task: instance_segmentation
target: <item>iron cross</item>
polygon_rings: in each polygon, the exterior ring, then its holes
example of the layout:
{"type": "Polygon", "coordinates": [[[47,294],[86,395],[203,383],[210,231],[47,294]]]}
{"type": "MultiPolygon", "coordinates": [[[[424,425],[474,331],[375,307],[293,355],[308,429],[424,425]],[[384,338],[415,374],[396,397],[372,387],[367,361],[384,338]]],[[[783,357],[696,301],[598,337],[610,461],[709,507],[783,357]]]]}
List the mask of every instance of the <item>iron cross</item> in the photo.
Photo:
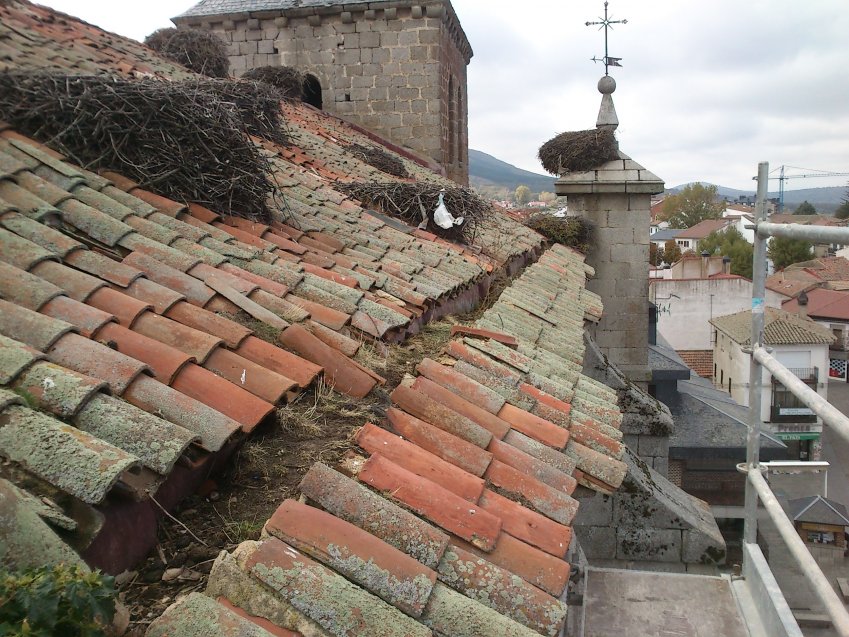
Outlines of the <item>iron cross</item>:
{"type": "Polygon", "coordinates": [[[591,21],[585,22],[586,26],[597,25],[601,25],[599,30],[604,29],[605,43],[605,54],[603,58],[592,57],[592,61],[597,62],[602,61],[605,66],[605,75],[608,76],[608,66],[622,67],[620,63],[623,58],[610,57],[608,53],[608,30],[611,29],[613,24],[627,24],[627,19],[617,20],[609,19],[613,16],[608,16],[608,2],[604,1],[604,18],[599,18],[599,21],[591,21]]]}

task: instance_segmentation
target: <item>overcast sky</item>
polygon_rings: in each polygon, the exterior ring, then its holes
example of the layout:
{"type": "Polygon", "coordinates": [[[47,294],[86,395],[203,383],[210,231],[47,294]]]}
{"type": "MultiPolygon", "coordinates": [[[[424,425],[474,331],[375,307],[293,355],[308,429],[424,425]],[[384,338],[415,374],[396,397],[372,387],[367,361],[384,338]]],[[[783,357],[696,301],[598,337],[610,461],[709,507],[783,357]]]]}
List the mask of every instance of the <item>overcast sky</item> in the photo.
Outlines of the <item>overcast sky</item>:
{"type": "MultiPolygon", "coordinates": [[[[623,58],[623,67],[610,70],[618,84],[614,99],[620,122],[618,133],[621,149],[663,178],[668,187],[699,180],[739,189],[752,189],[758,161],[769,161],[771,170],[787,164],[788,175],[816,171],[849,172],[849,15],[845,0],[612,0],[609,9],[612,19],[628,19],[628,25],[616,25],[610,36],[610,55],[623,58]]],[[[594,127],[600,98],[596,85],[604,70],[589,59],[604,54],[603,33],[583,23],[603,15],[602,0],[451,0],[475,52],[469,68],[469,112],[470,146],[533,172],[543,172],[535,154],[539,146],[559,132],[594,127]]],[[[157,28],[170,25],[169,19],[196,3],[191,0],[148,0],[141,2],[78,0],[41,0],[45,4],[122,35],[140,39],[157,28]]],[[[787,189],[847,184],[849,177],[788,179],[787,189]]]]}

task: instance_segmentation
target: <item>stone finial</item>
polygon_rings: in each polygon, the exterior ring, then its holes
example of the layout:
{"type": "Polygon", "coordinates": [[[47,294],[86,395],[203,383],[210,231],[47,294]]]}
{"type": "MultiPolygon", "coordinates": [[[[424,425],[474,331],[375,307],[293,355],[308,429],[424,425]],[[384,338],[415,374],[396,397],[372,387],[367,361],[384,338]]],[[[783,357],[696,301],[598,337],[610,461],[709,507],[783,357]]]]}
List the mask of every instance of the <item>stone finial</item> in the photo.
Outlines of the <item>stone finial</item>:
{"type": "Polygon", "coordinates": [[[614,79],[608,75],[604,75],[598,82],[598,90],[602,95],[602,99],[596,124],[597,128],[610,128],[614,131],[618,126],[619,122],[611,94],[616,90],[616,83],[614,79]]]}

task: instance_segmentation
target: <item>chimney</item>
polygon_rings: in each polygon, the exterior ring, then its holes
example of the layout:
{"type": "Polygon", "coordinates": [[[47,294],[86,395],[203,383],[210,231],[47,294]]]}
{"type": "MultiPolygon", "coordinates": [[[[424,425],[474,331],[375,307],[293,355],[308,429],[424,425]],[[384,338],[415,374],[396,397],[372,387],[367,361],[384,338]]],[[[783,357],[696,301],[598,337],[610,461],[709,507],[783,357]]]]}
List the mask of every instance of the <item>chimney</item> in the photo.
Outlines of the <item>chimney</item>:
{"type": "Polygon", "coordinates": [[[710,256],[710,252],[705,250],[701,252],[701,271],[700,278],[704,279],[708,278],[709,262],[710,256]]]}
{"type": "Polygon", "coordinates": [[[800,316],[807,317],[808,313],[808,307],[807,309],[808,301],[808,297],[807,293],[803,290],[797,297],[797,301],[799,309],[798,313],[800,316]]]}
{"type": "Polygon", "coordinates": [[[731,258],[727,256],[723,256],[722,261],[722,270],[723,274],[730,274],[730,270],[731,258]]]}

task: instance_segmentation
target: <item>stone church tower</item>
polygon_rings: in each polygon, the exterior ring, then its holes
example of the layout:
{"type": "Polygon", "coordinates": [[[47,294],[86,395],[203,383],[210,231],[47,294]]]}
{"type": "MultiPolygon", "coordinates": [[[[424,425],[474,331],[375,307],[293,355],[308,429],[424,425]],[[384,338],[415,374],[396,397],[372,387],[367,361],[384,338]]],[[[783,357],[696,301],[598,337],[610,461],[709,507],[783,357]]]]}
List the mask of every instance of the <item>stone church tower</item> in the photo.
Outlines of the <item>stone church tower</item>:
{"type": "Polygon", "coordinates": [[[269,65],[292,66],[308,72],[309,102],[432,159],[443,166],[449,178],[468,185],[467,67],[473,53],[450,0],[247,0],[203,0],[172,21],[179,26],[212,30],[229,44],[231,72],[238,76],[251,68],[269,65]]]}

